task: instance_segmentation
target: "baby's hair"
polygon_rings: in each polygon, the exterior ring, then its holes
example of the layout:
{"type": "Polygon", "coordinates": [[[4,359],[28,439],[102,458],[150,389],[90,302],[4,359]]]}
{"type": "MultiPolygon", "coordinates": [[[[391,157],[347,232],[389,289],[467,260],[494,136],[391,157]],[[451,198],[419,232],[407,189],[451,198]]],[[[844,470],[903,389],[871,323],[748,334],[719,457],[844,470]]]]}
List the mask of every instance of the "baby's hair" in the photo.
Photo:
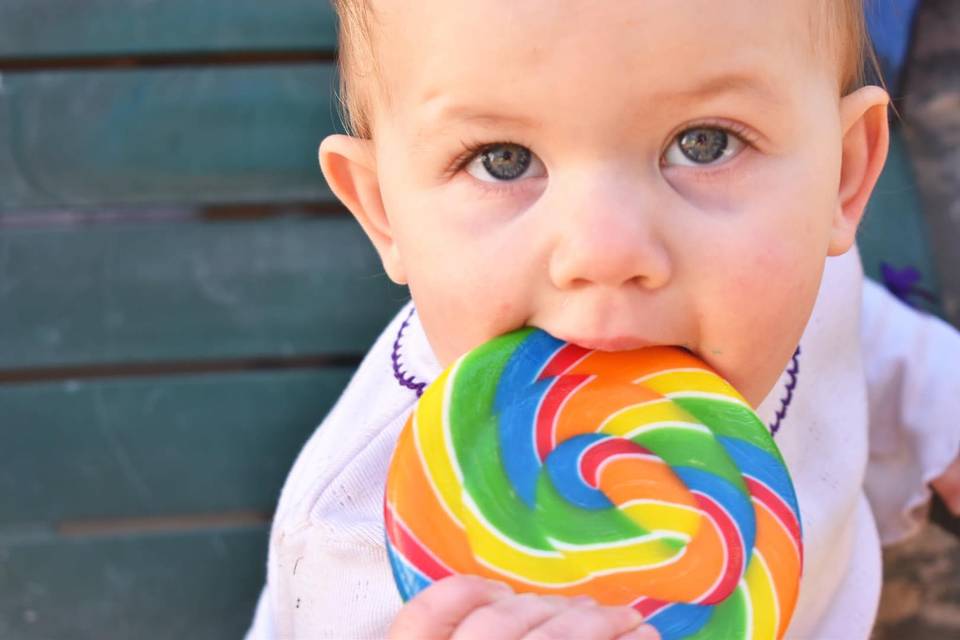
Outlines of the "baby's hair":
{"type": "MultiPolygon", "coordinates": [[[[375,31],[372,27],[375,19],[373,0],[330,0],[339,18],[338,38],[339,42],[339,97],[340,117],[346,131],[354,136],[366,139],[372,138],[372,114],[376,101],[387,102],[387,86],[380,80],[382,76],[376,52],[375,31]]],[[[867,65],[882,84],[882,75],[865,25],[864,4],[870,0],[810,0],[816,4],[812,9],[810,30],[814,51],[837,58],[841,69],[838,79],[841,96],[865,84],[867,65]]]]}
{"type": "Polygon", "coordinates": [[[383,84],[379,82],[379,66],[375,56],[372,28],[373,8],[370,0],[330,0],[338,17],[338,60],[339,82],[338,101],[341,120],[346,131],[354,136],[366,139],[372,138],[371,117],[373,105],[371,91],[383,84]]]}

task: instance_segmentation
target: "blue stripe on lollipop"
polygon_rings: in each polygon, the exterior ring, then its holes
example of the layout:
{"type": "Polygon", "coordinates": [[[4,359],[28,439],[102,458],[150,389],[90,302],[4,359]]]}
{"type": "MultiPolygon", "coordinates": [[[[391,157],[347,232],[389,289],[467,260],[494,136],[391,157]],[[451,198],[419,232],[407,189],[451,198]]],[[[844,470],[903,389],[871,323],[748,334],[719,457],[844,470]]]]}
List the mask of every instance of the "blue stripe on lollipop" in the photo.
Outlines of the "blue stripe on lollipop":
{"type": "Polygon", "coordinates": [[[580,460],[584,452],[590,447],[600,441],[610,439],[610,435],[593,433],[574,436],[557,446],[546,459],[546,470],[554,486],[563,498],[572,504],[581,508],[595,510],[613,507],[613,503],[600,491],[586,483],[582,477],[580,460]]]}
{"type": "Polygon", "coordinates": [[[674,603],[649,617],[646,621],[657,629],[662,640],[679,640],[690,636],[698,631],[707,624],[713,612],[714,607],[707,605],[698,605],[682,603],[674,603]]]}
{"type": "Polygon", "coordinates": [[[748,494],[728,481],[716,475],[696,468],[684,466],[677,466],[672,469],[681,479],[690,491],[698,491],[711,497],[725,510],[736,523],[739,531],[743,538],[742,542],[744,547],[744,565],[740,570],[741,575],[745,570],[745,565],[754,546],[756,533],[755,511],[748,494]]]}
{"type": "Polygon", "coordinates": [[[497,388],[494,406],[499,423],[498,433],[501,458],[507,475],[515,491],[529,508],[535,508],[536,487],[541,465],[536,449],[536,435],[534,427],[541,402],[555,379],[537,381],[537,377],[547,363],[564,343],[540,330],[534,330],[515,350],[506,365],[497,388]]]}
{"type": "Polygon", "coordinates": [[[747,441],[726,436],[719,436],[718,439],[743,474],[751,476],[765,484],[776,494],[782,497],[792,510],[794,514],[799,514],[799,509],[795,493],[791,481],[783,464],[772,455],[747,441]]]}
{"type": "Polygon", "coordinates": [[[386,537],[386,547],[391,568],[394,578],[402,599],[406,602],[418,593],[432,584],[432,580],[418,570],[401,555],[397,553],[390,541],[389,537],[386,537]]]}

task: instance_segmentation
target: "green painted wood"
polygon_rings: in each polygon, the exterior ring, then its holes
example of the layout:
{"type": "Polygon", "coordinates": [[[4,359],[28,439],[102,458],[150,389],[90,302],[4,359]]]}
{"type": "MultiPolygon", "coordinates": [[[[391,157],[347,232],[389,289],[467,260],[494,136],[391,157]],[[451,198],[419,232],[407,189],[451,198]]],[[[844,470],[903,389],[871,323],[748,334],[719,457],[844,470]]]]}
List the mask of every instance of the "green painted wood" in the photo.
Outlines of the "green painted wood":
{"type": "Polygon", "coordinates": [[[0,92],[0,211],[37,208],[296,201],[334,202],[317,163],[317,147],[324,136],[339,130],[333,95],[338,78],[332,63],[282,65],[31,72],[3,74],[0,92]]]}
{"type": "Polygon", "coordinates": [[[0,57],[35,57],[186,52],[204,52],[230,50],[257,51],[311,49],[332,49],[336,48],[335,17],[329,2],[322,0],[192,0],[3,0],[0,4],[0,57]]]}
{"type": "Polygon", "coordinates": [[[298,370],[0,385],[0,412],[3,434],[0,449],[0,529],[49,528],[65,521],[107,518],[127,518],[249,511],[272,514],[281,487],[298,451],[326,414],[352,374],[352,367],[338,367],[321,370],[298,370]]]}
{"type": "Polygon", "coordinates": [[[252,221],[206,222],[198,221],[95,224],[87,227],[11,228],[0,231],[0,371],[42,366],[280,356],[363,353],[407,297],[404,289],[391,284],[377,257],[354,219],[344,215],[318,218],[280,217],[252,221]]]}
{"type": "MultiPolygon", "coordinates": [[[[890,149],[887,162],[868,204],[867,210],[858,232],[858,243],[866,275],[879,282],[883,282],[881,264],[885,262],[897,269],[914,268],[922,275],[918,286],[935,294],[938,292],[938,280],[933,261],[920,199],[906,147],[899,129],[893,129],[891,133],[890,149]]],[[[925,302],[920,296],[912,299],[920,309],[937,312],[938,305],[925,302]]]]}
{"type": "Polygon", "coordinates": [[[44,536],[0,545],[0,637],[12,640],[102,640],[106,639],[177,640],[188,638],[212,640],[241,638],[249,625],[265,575],[267,525],[254,527],[162,534],[64,539],[44,536]]]}

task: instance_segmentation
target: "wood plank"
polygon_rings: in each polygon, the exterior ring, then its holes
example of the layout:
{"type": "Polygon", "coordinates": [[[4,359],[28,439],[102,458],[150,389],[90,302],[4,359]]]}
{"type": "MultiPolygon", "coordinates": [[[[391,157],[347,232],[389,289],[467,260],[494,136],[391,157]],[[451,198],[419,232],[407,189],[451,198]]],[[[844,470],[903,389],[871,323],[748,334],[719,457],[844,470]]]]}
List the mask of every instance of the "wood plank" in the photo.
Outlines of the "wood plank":
{"type": "Polygon", "coordinates": [[[333,63],[313,63],[256,66],[52,71],[0,75],[0,129],[5,136],[0,148],[0,210],[64,207],[89,207],[254,202],[334,202],[317,164],[317,147],[324,136],[339,130],[333,95],[337,82],[333,63]]]}
{"type": "Polygon", "coordinates": [[[267,525],[252,527],[169,534],[78,538],[41,537],[12,543],[0,540],[0,637],[13,639],[76,640],[101,640],[105,638],[135,638],[139,640],[179,640],[186,637],[211,640],[240,638],[248,628],[265,575],[267,525]]]}
{"type": "Polygon", "coordinates": [[[0,455],[0,531],[111,528],[96,526],[96,519],[159,517],[238,512],[272,514],[281,487],[298,451],[326,414],[353,372],[348,366],[321,370],[279,371],[10,385],[0,385],[0,413],[4,435],[0,455]]]}
{"type": "Polygon", "coordinates": [[[389,282],[372,248],[353,218],[345,216],[311,218],[283,217],[261,220],[216,222],[191,221],[97,224],[86,227],[10,228],[0,233],[0,370],[45,366],[297,355],[363,353],[406,298],[405,290],[389,282]]]}
{"type": "Polygon", "coordinates": [[[336,45],[334,13],[329,3],[322,0],[272,0],[267,3],[257,0],[166,0],[160,1],[120,0],[5,0],[0,5],[0,57],[34,57],[246,50],[334,49],[336,45]]]}

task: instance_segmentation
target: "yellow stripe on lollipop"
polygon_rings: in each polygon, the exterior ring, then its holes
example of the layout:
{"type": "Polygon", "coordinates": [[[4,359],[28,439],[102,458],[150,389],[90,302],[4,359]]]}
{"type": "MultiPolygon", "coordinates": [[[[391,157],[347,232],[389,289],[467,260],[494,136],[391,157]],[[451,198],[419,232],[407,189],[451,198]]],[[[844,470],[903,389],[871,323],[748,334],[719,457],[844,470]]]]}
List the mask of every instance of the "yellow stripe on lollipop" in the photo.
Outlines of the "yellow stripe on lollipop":
{"type": "Polygon", "coordinates": [[[769,640],[777,637],[779,610],[779,603],[775,594],[773,580],[765,561],[759,551],[755,548],[744,578],[752,605],[750,613],[752,620],[752,640],[769,640]]]}
{"type": "Polygon", "coordinates": [[[582,546],[566,545],[556,541],[552,541],[572,562],[576,562],[592,575],[601,575],[615,572],[656,568],[677,560],[685,551],[684,547],[676,544],[677,538],[659,533],[636,539],[582,546]],[[669,540],[675,541],[672,545],[669,540]]]}
{"type": "Polygon", "coordinates": [[[687,542],[698,532],[702,522],[701,512],[695,507],[684,505],[653,500],[637,500],[618,505],[619,509],[629,518],[645,529],[653,531],[668,531],[687,542]]]}
{"type": "Polygon", "coordinates": [[[723,397],[745,405],[744,399],[734,388],[714,373],[704,369],[676,369],[649,375],[634,381],[635,384],[642,383],[646,387],[665,396],[677,394],[690,395],[694,392],[723,397]]]}
{"type": "Polygon", "coordinates": [[[559,587],[582,583],[590,576],[571,563],[559,552],[533,549],[520,544],[503,535],[484,517],[470,496],[464,492],[463,499],[464,508],[462,514],[471,549],[478,562],[497,572],[523,582],[542,586],[559,587]]]}
{"type": "Polygon", "coordinates": [[[567,587],[587,582],[592,576],[632,569],[652,568],[666,564],[683,556],[683,549],[666,541],[665,536],[659,534],[604,545],[600,544],[579,547],[551,541],[560,551],[541,551],[521,545],[501,534],[485,519],[469,496],[465,495],[463,517],[471,547],[475,557],[482,565],[503,575],[528,584],[556,588],[567,587]]]}
{"type": "Polygon", "coordinates": [[[442,373],[433,384],[430,389],[444,393],[430,392],[424,393],[420,399],[415,410],[413,426],[417,451],[421,463],[426,470],[425,474],[430,482],[434,492],[448,514],[462,529],[464,525],[459,515],[463,512],[461,498],[462,476],[453,456],[447,417],[445,413],[448,402],[446,397],[453,386],[447,384],[447,379],[455,373],[458,364],[442,373]],[[430,425],[443,424],[444,428],[440,430],[430,425]]]}
{"type": "Polygon", "coordinates": [[[709,433],[709,431],[678,406],[667,398],[656,400],[629,406],[611,416],[600,425],[599,432],[621,437],[632,437],[639,426],[650,430],[658,426],[672,426],[691,427],[709,433]]]}

